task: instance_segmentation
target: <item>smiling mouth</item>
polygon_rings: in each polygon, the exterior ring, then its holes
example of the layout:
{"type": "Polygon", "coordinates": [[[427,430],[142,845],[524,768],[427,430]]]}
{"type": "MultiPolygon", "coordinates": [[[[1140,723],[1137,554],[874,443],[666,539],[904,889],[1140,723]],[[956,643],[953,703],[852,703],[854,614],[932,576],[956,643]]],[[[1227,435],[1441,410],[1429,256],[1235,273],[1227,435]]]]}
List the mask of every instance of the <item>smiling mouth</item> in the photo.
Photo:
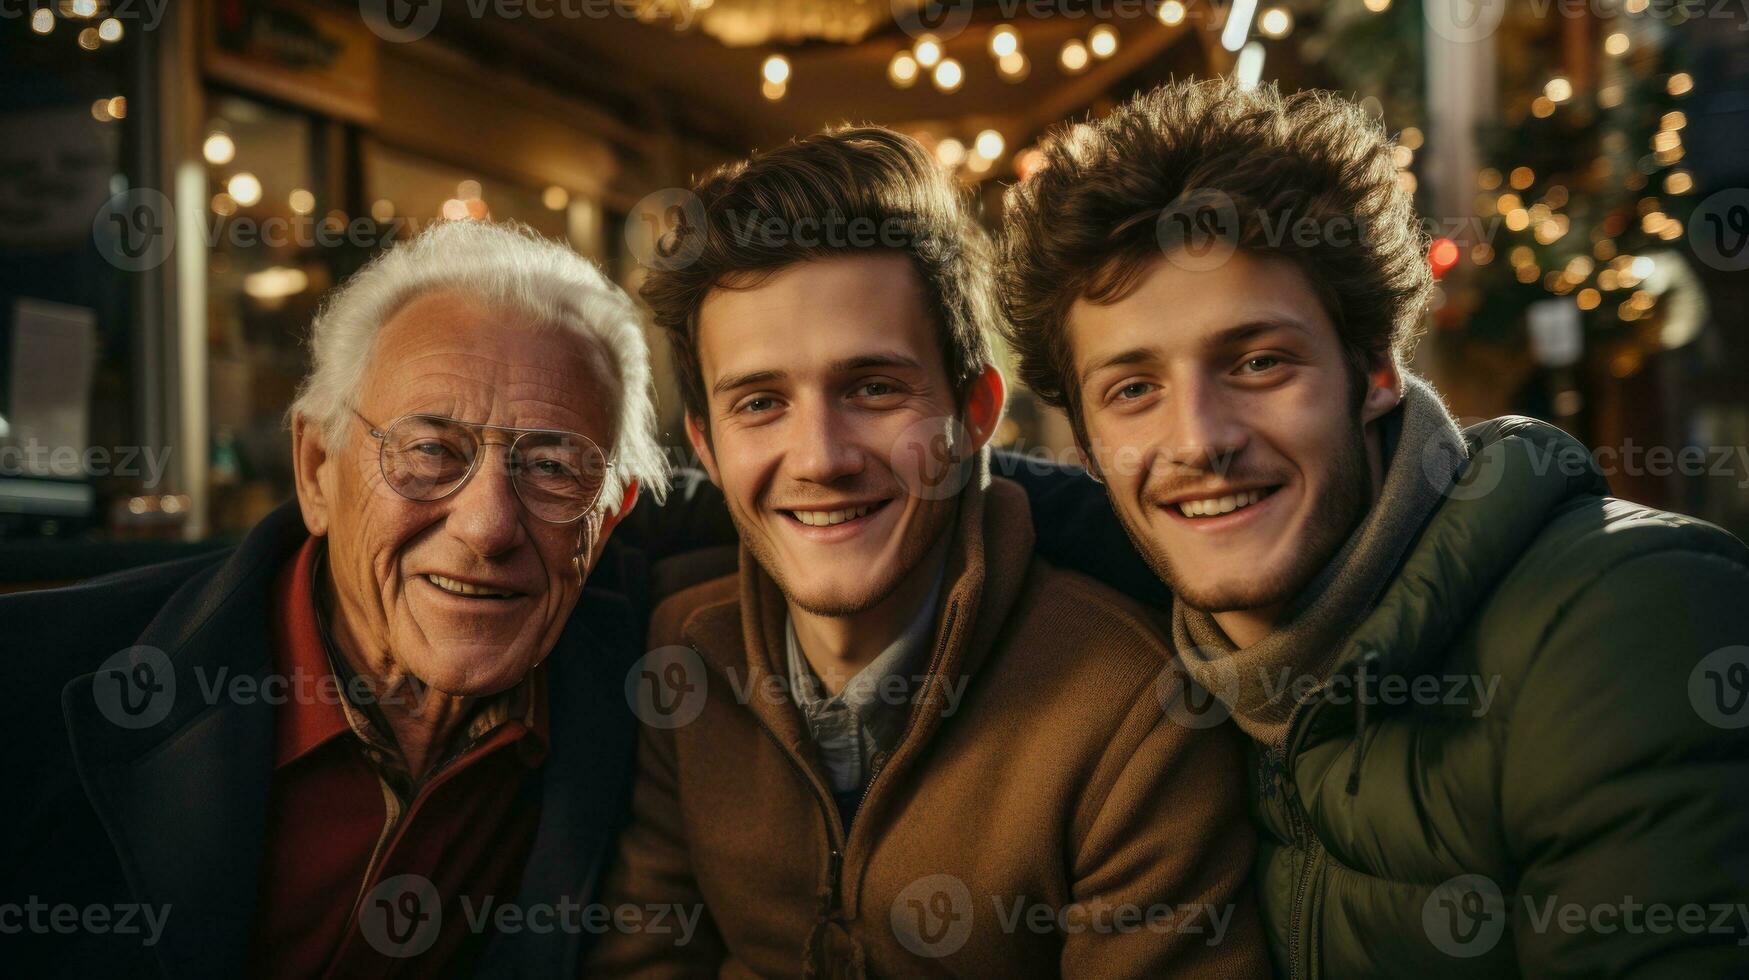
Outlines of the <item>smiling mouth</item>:
{"type": "Polygon", "coordinates": [[[442,591],[454,595],[472,598],[495,599],[499,600],[517,598],[522,594],[463,582],[433,573],[422,576],[431,584],[442,591]]]}
{"type": "Polygon", "coordinates": [[[1181,501],[1172,505],[1186,518],[1204,518],[1222,516],[1255,505],[1281,488],[1277,486],[1206,498],[1181,501]]]}
{"type": "Polygon", "coordinates": [[[829,527],[842,524],[865,517],[885,507],[891,500],[883,500],[855,507],[829,510],[793,510],[787,509],[779,511],[800,524],[812,527],[829,527]]]}

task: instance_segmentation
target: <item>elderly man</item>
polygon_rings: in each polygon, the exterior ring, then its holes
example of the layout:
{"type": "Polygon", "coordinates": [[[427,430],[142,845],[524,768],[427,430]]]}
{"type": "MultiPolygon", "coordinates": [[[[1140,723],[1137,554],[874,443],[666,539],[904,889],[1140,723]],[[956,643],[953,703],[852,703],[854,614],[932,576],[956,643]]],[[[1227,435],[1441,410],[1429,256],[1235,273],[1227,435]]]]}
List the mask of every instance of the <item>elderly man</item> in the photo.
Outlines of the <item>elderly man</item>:
{"type": "Polygon", "coordinates": [[[647,351],[633,305],[587,261],[524,230],[469,222],[440,225],[377,259],[335,295],[313,325],[313,367],[290,413],[298,500],[267,517],[233,552],[141,569],[70,588],[0,599],[0,633],[7,645],[9,783],[0,909],[7,965],[25,975],[280,976],[571,972],[590,928],[582,909],[623,802],[633,736],[620,681],[641,644],[641,614],[623,598],[584,587],[612,531],[643,490],[660,497],[667,476],[655,436],[647,351]]]}

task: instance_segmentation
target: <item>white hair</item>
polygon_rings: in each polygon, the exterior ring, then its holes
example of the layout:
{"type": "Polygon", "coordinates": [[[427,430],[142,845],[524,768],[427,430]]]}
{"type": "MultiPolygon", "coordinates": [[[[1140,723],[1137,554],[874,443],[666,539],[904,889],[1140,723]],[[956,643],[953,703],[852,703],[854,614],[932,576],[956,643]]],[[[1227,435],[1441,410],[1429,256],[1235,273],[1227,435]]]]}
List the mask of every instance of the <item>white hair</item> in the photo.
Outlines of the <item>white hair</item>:
{"type": "Polygon", "coordinates": [[[530,319],[530,323],[566,328],[585,339],[605,396],[617,402],[611,445],[604,448],[613,461],[600,502],[607,512],[616,514],[626,486],[634,479],[658,501],[665,497],[669,465],[659,443],[650,362],[639,309],[596,265],[561,243],[544,238],[525,225],[464,220],[441,222],[378,256],[328,296],[312,323],[309,341],[313,366],[302,382],[289,413],[316,423],[329,446],[342,441],[380,328],[412,300],[435,291],[449,291],[530,319]]]}

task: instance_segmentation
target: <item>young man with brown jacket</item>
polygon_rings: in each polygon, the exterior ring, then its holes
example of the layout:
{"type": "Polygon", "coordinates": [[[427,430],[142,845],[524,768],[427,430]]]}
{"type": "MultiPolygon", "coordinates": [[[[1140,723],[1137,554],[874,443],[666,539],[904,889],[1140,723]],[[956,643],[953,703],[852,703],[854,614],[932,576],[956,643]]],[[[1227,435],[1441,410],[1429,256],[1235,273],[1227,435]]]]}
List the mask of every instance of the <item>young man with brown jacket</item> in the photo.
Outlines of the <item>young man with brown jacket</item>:
{"type": "Polygon", "coordinates": [[[741,537],[740,573],[677,593],[655,611],[649,655],[627,682],[644,724],[631,814],[603,901],[652,911],[638,923],[617,923],[595,945],[589,976],[1263,976],[1269,968],[1247,881],[1254,844],[1243,807],[1241,743],[1229,727],[1196,728],[1168,720],[1159,693],[1181,688],[1180,670],[1150,615],[1104,586],[1036,559],[1027,499],[1015,484],[989,476],[986,445],[1000,420],[1005,388],[988,346],[994,311],[984,242],[947,177],[912,139],[869,127],[819,134],[709,176],[661,251],[671,258],[644,291],[673,344],[692,444],[726,500],[741,537]],[[702,904],[708,911],[696,932],[657,927],[702,904]]]}

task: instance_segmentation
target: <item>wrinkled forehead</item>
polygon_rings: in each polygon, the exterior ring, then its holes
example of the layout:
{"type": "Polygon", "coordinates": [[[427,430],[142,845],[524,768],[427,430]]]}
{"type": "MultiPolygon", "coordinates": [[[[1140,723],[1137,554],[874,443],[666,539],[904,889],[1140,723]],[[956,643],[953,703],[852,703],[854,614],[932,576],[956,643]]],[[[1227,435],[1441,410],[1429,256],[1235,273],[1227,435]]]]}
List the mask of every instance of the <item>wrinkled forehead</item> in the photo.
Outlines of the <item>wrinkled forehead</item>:
{"type": "Polygon", "coordinates": [[[618,396],[609,362],[598,342],[563,326],[538,322],[528,315],[450,293],[422,296],[402,308],[381,327],[365,370],[359,395],[360,411],[378,424],[406,414],[422,413],[513,427],[570,429],[604,443],[612,436],[618,396]]]}

